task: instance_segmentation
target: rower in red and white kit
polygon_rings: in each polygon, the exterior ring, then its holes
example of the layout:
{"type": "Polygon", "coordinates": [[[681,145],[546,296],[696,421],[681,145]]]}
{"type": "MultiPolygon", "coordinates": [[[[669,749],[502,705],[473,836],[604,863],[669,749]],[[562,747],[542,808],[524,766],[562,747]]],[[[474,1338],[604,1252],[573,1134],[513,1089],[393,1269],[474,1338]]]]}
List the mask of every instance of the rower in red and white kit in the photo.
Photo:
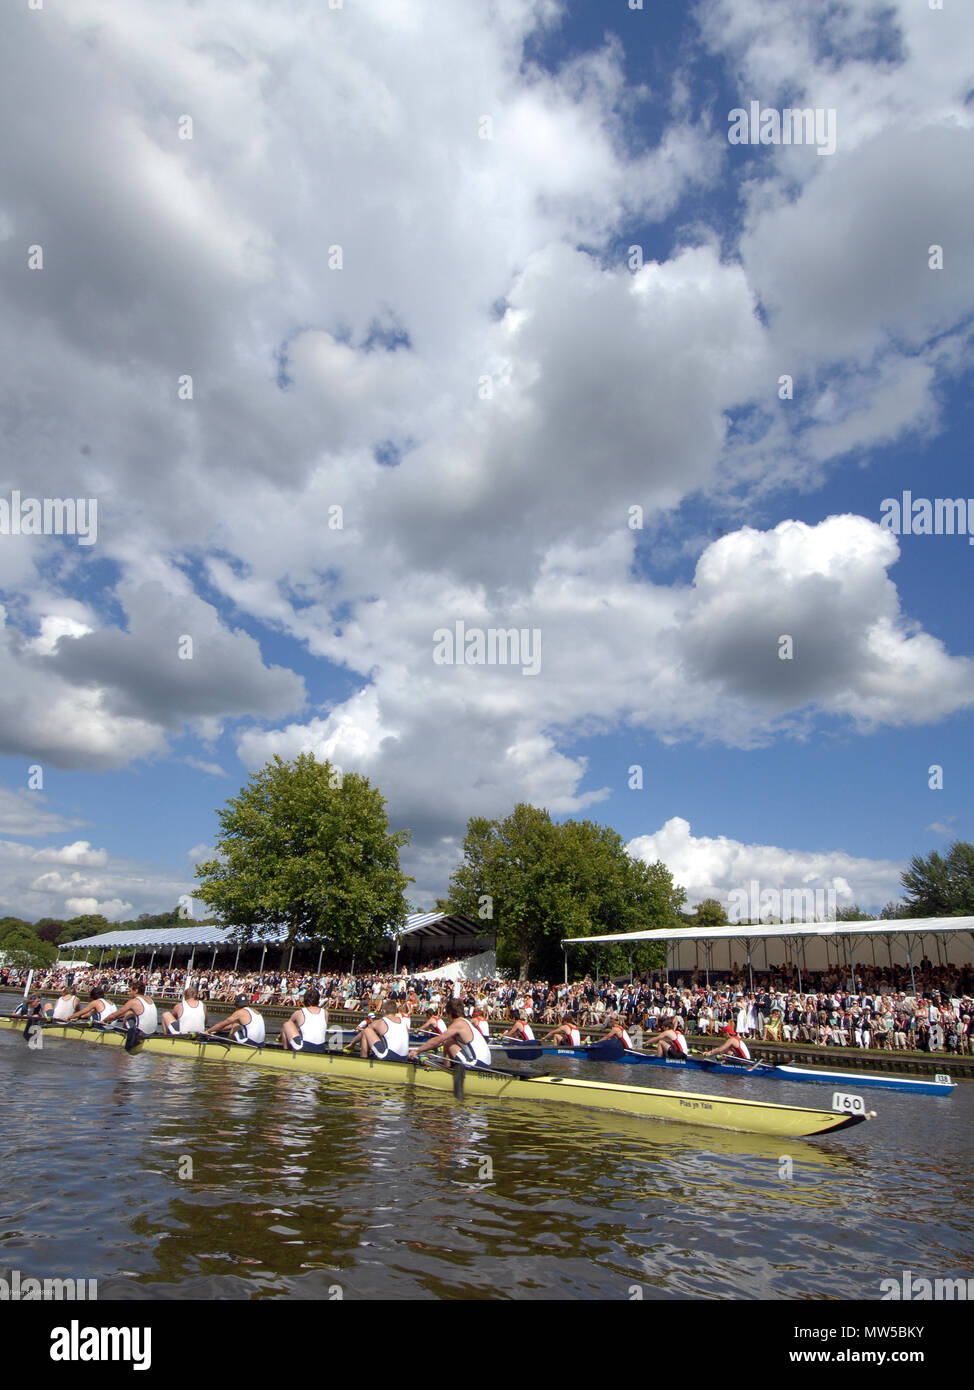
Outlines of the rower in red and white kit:
{"type": "Polygon", "coordinates": [[[483,1008],[479,1006],[475,1006],[473,1010],[470,1022],[479,1030],[483,1037],[489,1040],[490,1036],[489,1022],[483,1008]]]}
{"type": "Polygon", "coordinates": [[[618,1013],[610,1016],[607,1031],[596,1042],[603,1044],[617,1038],[627,1050],[634,1050],[630,1037],[625,1028],[623,1015],[618,1013]]]}
{"type": "Polygon", "coordinates": [[[531,1042],[535,1041],[535,1036],[529,1023],[524,1019],[520,1010],[515,1009],[511,1011],[513,1021],[510,1029],[502,1036],[501,1041],[513,1040],[511,1041],[531,1042]]]}
{"type": "Polygon", "coordinates": [[[569,1020],[559,1025],[541,1041],[558,1046],[564,1046],[577,1047],[581,1045],[581,1034],[578,1026],[569,1020]]]}
{"type": "Polygon", "coordinates": [[[710,1057],[728,1055],[733,1059],[747,1061],[752,1060],[749,1050],[743,1039],[739,1037],[733,1024],[728,1022],[721,1030],[723,1034],[727,1035],[724,1042],[717,1047],[709,1051],[706,1055],[710,1057]]]}
{"type": "Polygon", "coordinates": [[[419,1031],[430,1034],[437,1034],[441,1035],[446,1032],[447,1026],[438,1010],[433,1008],[419,1031]]]}
{"type": "Polygon", "coordinates": [[[674,1016],[666,1020],[668,1026],[663,1031],[646,1039],[646,1045],[656,1044],[657,1056],[662,1057],[684,1058],[689,1056],[689,1049],[684,1035],[680,1028],[678,1019],[674,1016]]]}

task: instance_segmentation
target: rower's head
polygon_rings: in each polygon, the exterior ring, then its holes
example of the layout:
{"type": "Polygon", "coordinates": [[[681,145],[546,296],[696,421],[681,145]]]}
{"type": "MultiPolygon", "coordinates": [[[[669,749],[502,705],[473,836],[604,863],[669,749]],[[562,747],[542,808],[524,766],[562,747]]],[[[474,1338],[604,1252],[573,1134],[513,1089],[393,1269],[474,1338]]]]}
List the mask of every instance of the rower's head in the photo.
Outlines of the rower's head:
{"type": "Polygon", "coordinates": [[[192,986],[188,986],[183,992],[183,1000],[195,1003],[198,1001],[198,993],[196,988],[192,986]]]}
{"type": "Polygon", "coordinates": [[[102,999],[104,996],[104,992],[102,988],[98,986],[96,986],[91,989],[89,997],[91,1001],[102,999]]]}
{"type": "Polygon", "coordinates": [[[248,1005],[249,999],[245,993],[238,993],[234,998],[234,1004],[237,1009],[248,1005]]]}
{"type": "Polygon", "coordinates": [[[144,994],[146,986],[144,980],[140,977],[131,981],[128,986],[129,993],[134,996],[139,996],[144,994]]]}
{"type": "Polygon", "coordinates": [[[447,1017],[454,1020],[465,1017],[465,1011],[462,1002],[458,999],[452,998],[448,1000],[444,1011],[447,1017]]]}
{"type": "Polygon", "coordinates": [[[69,998],[73,997],[73,990],[71,986],[65,985],[60,992],[62,998],[69,998]]]}
{"type": "Polygon", "coordinates": [[[398,1015],[399,1011],[398,1003],[392,999],[386,1001],[383,1007],[383,1014],[386,1016],[393,1016],[398,1015]]]}
{"type": "Polygon", "coordinates": [[[304,993],[302,1001],[304,1005],[311,1007],[317,1007],[320,1003],[320,995],[318,989],[314,987],[310,987],[304,993]]]}

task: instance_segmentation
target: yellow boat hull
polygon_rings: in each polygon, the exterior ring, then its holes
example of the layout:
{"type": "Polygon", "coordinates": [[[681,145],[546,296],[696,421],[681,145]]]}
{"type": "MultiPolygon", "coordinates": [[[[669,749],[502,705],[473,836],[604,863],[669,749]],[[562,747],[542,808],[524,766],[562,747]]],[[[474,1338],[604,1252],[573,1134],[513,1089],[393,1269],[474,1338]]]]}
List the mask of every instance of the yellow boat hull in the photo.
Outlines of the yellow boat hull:
{"type": "MultiPolygon", "coordinates": [[[[786,1138],[807,1138],[839,1131],[861,1122],[868,1116],[743,1099],[547,1075],[513,1075],[465,1069],[461,1080],[464,1098],[518,1101],[544,1101],[652,1119],[786,1138]]],[[[453,1067],[367,1060],[343,1052],[297,1053],[272,1044],[257,1047],[159,1034],[139,1041],[132,1054],[212,1062],[392,1086],[407,1086],[426,1091],[454,1093],[456,1081],[453,1067]]],[[[54,1039],[76,1039],[98,1046],[123,1047],[126,1034],[78,1025],[44,1024],[43,1045],[54,1039]]],[[[24,1018],[0,1018],[0,1027],[24,1031],[24,1018]]]]}

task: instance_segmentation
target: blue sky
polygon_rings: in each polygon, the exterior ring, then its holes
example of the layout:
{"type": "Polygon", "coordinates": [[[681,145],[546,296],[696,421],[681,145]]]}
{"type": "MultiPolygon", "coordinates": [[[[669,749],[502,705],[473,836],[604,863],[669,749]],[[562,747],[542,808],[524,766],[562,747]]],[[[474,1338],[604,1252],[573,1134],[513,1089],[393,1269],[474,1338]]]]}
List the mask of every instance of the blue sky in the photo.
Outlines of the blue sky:
{"type": "Polygon", "coordinates": [[[157,7],[89,0],[65,13],[3,15],[4,98],[25,138],[5,152],[0,230],[6,381],[0,498],[96,498],[98,539],[0,533],[0,913],[125,917],[172,907],[215,840],[216,810],[268,757],[308,751],[371,777],[413,839],[404,861],[419,909],[445,892],[469,815],[504,815],[519,799],[614,825],[637,855],[666,862],[693,902],[746,885],[831,889],[838,905],[883,906],[910,856],[971,836],[968,784],[974,678],[967,604],[974,553],[966,535],[895,536],[879,525],[884,497],[966,497],[972,417],[974,22],[961,8],[849,2],[811,13],[765,0],[644,7],[509,0],[462,15],[426,0],[384,0],[332,10],[279,0],[157,7]],[[831,112],[837,146],[729,143],[732,111],[831,112]],[[533,676],[510,644],[500,665],[434,661],[436,631],[537,632],[543,661],[533,676]]]}

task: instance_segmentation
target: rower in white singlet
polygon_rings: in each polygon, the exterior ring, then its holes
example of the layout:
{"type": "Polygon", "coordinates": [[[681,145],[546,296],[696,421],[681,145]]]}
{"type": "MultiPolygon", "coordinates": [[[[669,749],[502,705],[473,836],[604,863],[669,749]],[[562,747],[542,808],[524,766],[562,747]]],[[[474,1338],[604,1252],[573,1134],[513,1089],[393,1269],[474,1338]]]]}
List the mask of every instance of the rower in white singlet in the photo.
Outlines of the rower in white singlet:
{"type": "Polygon", "coordinates": [[[481,1033],[489,1042],[490,1034],[489,1022],[486,1014],[480,1006],[477,1006],[473,1009],[470,1021],[481,1033]]]}
{"type": "Polygon", "coordinates": [[[70,1021],[75,1022],[88,1020],[93,1024],[101,1025],[105,1017],[112,1013],[114,1006],[104,995],[103,989],[99,986],[94,986],[90,992],[90,1002],[77,1010],[70,1021]]]}
{"type": "Polygon", "coordinates": [[[445,1033],[409,1050],[409,1059],[413,1060],[420,1054],[442,1047],[447,1057],[456,1064],[472,1067],[491,1067],[490,1047],[478,1028],[465,1018],[462,1003],[457,999],[450,999],[444,1011],[449,1025],[445,1033]]]}
{"type": "Polygon", "coordinates": [[[328,1013],[320,1007],[320,994],[316,988],[311,987],[304,992],[301,1005],[283,1024],[281,1030],[281,1038],[284,1045],[296,1051],[324,1052],[327,1048],[327,1035],[328,1013]]]}
{"type": "Polygon", "coordinates": [[[264,1019],[252,1005],[247,994],[239,993],[234,1000],[235,1009],[228,1017],[211,1026],[209,1032],[214,1033],[228,1032],[235,1042],[260,1047],[265,1042],[266,1034],[264,1019]]]}
{"type": "Polygon", "coordinates": [[[173,1035],[206,1032],[206,1016],[205,1005],[200,1001],[195,987],[187,986],[184,991],[182,1000],[174,1006],[172,1011],[164,1011],[162,1017],[164,1031],[173,1035]]]}
{"type": "Polygon", "coordinates": [[[53,1012],[51,1016],[53,1022],[65,1022],[74,1017],[80,1002],[70,986],[65,986],[54,1006],[53,1012]]]}
{"type": "Polygon", "coordinates": [[[101,1021],[106,1025],[117,1022],[122,1022],[130,1029],[147,1036],[155,1033],[158,1026],[158,1017],[155,1003],[145,995],[145,981],[140,977],[128,985],[129,998],[118,1010],[103,1017],[101,1021]]]}
{"type": "Polygon", "coordinates": [[[367,1026],[354,1041],[358,1046],[362,1058],[371,1057],[380,1060],[405,1061],[409,1051],[409,1033],[408,1022],[399,1011],[397,1003],[389,999],[383,1007],[382,1016],[367,1026]]]}

